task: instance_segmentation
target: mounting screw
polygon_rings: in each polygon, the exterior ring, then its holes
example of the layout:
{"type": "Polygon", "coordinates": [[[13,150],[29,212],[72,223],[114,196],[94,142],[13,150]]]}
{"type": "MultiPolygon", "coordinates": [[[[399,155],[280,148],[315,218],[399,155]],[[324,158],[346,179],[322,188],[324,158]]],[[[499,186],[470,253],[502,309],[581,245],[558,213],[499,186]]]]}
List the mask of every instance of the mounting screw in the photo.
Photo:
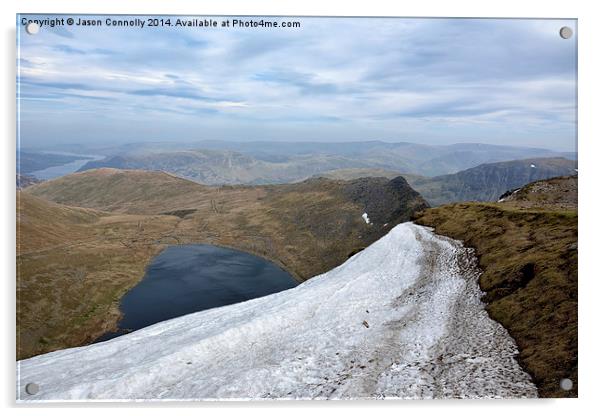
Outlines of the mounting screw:
{"type": "Polygon", "coordinates": [[[34,35],[38,33],[40,29],[40,25],[34,22],[31,22],[27,24],[25,28],[27,33],[31,35],[34,35]]]}
{"type": "Polygon", "coordinates": [[[565,26],[560,29],[559,33],[562,39],[567,39],[571,38],[573,34],[573,30],[569,27],[567,26],[565,26]]]}
{"type": "Polygon", "coordinates": [[[573,387],[573,383],[570,379],[566,378],[560,380],[560,388],[563,390],[568,391],[572,389],[573,387]]]}
{"type": "Polygon", "coordinates": [[[39,392],[39,388],[38,384],[34,383],[28,383],[25,387],[25,389],[26,393],[30,395],[34,395],[38,393],[39,392]]]}

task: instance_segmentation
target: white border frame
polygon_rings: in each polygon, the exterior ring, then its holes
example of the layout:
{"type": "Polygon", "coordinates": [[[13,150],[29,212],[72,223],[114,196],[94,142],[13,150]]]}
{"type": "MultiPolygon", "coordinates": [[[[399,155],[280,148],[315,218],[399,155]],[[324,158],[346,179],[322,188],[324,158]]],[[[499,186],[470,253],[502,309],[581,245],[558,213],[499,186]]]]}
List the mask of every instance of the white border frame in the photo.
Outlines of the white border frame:
{"type": "Polygon", "coordinates": [[[4,129],[2,183],[3,236],[0,254],[4,268],[2,298],[3,325],[2,358],[1,404],[12,412],[60,414],[81,412],[84,406],[87,413],[103,414],[107,412],[128,413],[139,410],[155,415],[165,415],[169,408],[178,407],[177,413],[196,413],[209,410],[230,412],[244,409],[251,414],[279,413],[298,414],[339,411],[354,414],[363,414],[372,410],[388,413],[404,411],[432,414],[438,413],[494,415],[527,410],[564,415],[593,408],[602,396],[597,390],[602,376],[600,372],[599,296],[602,292],[600,267],[596,262],[597,239],[600,234],[600,221],[597,214],[602,202],[600,195],[600,152],[602,103],[599,77],[602,72],[598,41],[602,40],[602,16],[592,1],[566,0],[528,1],[520,0],[490,1],[462,0],[423,0],[412,2],[338,0],[252,1],[237,0],[207,1],[166,0],[121,0],[117,2],[94,0],[75,2],[67,0],[6,0],[1,3],[3,32],[3,73],[2,125],[4,129]],[[475,401],[351,402],[285,402],[213,403],[93,404],[31,406],[15,405],[15,178],[15,47],[15,13],[78,13],[226,15],[234,14],[263,15],[477,17],[577,18],[579,27],[579,168],[580,178],[579,209],[580,213],[579,288],[579,399],[520,401],[475,401]],[[117,406],[123,407],[119,410],[107,409],[117,406]]]}

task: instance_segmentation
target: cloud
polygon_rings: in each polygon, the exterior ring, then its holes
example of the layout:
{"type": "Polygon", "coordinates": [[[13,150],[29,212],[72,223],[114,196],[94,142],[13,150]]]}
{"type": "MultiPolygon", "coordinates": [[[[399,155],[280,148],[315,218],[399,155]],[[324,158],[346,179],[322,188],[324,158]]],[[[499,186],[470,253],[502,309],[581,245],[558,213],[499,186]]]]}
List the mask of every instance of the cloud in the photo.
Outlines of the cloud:
{"type": "Polygon", "coordinates": [[[97,88],[92,85],[85,84],[81,83],[68,82],[50,81],[39,81],[28,78],[21,77],[19,81],[21,85],[31,86],[35,87],[39,87],[47,89],[84,90],[96,90],[97,88]]]}
{"type": "Polygon", "coordinates": [[[265,72],[253,74],[253,79],[262,82],[270,84],[277,84],[296,87],[301,94],[330,94],[339,92],[342,90],[334,83],[317,81],[311,73],[302,73],[291,71],[271,70],[265,72]]]}
{"type": "Polygon", "coordinates": [[[166,125],[177,125],[177,137],[197,138],[198,126],[204,126],[205,138],[304,140],[410,140],[431,142],[478,141],[570,149],[575,141],[576,35],[569,41],[558,37],[558,26],[575,26],[575,21],[512,19],[280,18],[276,19],[301,21],[301,28],[275,29],[146,28],[142,29],[70,27],[69,31],[53,31],[54,36],[20,36],[20,80],[23,142],[50,140],[63,136],[67,142],[86,138],[68,137],[74,124],[73,114],[84,114],[80,120],[105,134],[112,129],[100,123],[120,126],[131,118],[127,133],[111,132],[124,140],[169,139],[173,137],[147,137],[149,129],[165,135],[166,125]],[[47,125],[48,114],[52,114],[52,124],[47,125]],[[85,118],[96,113],[101,117],[85,118]]]}
{"type": "Polygon", "coordinates": [[[165,97],[186,98],[195,100],[206,101],[217,101],[215,98],[207,97],[199,94],[191,90],[182,88],[154,88],[150,89],[144,89],[129,91],[128,94],[143,96],[161,96],[165,97]]]}
{"type": "Polygon", "coordinates": [[[49,32],[59,36],[62,37],[70,39],[74,38],[74,33],[65,28],[61,26],[56,26],[54,27],[45,27],[45,30],[49,31],[49,32]]]}
{"type": "Polygon", "coordinates": [[[75,48],[72,47],[67,45],[61,44],[57,45],[52,45],[52,50],[69,54],[87,55],[86,54],[88,53],[83,50],[75,48]]]}

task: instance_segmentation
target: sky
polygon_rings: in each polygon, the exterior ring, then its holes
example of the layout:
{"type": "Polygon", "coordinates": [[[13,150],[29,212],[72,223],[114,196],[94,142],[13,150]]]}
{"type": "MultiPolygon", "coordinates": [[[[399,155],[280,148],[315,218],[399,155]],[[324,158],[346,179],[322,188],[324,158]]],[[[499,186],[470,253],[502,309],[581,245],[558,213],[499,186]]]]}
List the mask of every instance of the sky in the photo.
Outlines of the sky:
{"type": "MultiPolygon", "coordinates": [[[[19,138],[21,147],[41,147],[62,143],[119,143],[149,141],[252,140],[336,142],[374,140],[443,144],[470,142],[538,147],[568,151],[576,151],[576,35],[567,40],[559,37],[559,28],[567,25],[576,32],[576,20],[341,18],[268,18],[275,21],[301,22],[298,28],[117,27],[105,26],[107,16],[85,17],[102,19],[102,27],[78,26],[42,27],[37,35],[27,35],[18,17],[17,94],[19,117],[19,138]]],[[[30,19],[42,19],[50,16],[22,15],[30,19]]],[[[262,20],[258,17],[240,20],[262,20]]]]}

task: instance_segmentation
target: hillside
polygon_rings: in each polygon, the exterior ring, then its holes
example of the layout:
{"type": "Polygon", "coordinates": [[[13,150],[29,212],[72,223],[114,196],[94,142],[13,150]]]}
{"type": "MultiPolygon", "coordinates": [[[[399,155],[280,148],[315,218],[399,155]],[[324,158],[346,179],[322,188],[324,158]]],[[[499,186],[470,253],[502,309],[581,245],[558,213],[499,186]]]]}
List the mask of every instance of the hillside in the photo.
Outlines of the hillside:
{"type": "Polygon", "coordinates": [[[127,213],[159,213],[173,209],[183,209],[209,202],[206,196],[218,192],[214,189],[162,172],[153,172],[134,170],[123,170],[104,168],[64,176],[29,187],[26,192],[53,202],[67,205],[91,208],[108,211],[127,213]]]}
{"type": "Polygon", "coordinates": [[[502,194],[498,202],[503,202],[506,206],[510,205],[526,209],[534,209],[543,208],[547,210],[577,210],[578,196],[578,178],[576,174],[571,176],[559,177],[534,182],[517,189],[502,194]]]}
{"type": "Polygon", "coordinates": [[[51,353],[18,362],[19,380],[17,395],[19,401],[57,400],[268,399],[500,398],[537,397],[537,392],[529,377],[515,361],[516,345],[503,328],[486,315],[476,280],[478,275],[471,253],[455,241],[435,235],[426,228],[405,222],[339,267],[291,289],[245,302],[195,313],[157,324],[103,343],[51,353]],[[39,393],[33,396],[25,393],[25,385],[31,381],[41,385],[39,393]]]}
{"type": "Polygon", "coordinates": [[[19,190],[17,196],[17,326],[17,357],[21,358],[69,346],[81,345],[90,341],[114,326],[119,316],[117,304],[122,295],[142,277],[146,265],[163,247],[157,240],[176,226],[178,217],[125,215],[112,215],[91,209],[62,206],[36,197],[19,190]]]}
{"type": "Polygon", "coordinates": [[[534,181],[554,177],[572,175],[576,174],[576,161],[560,158],[535,158],[531,159],[517,160],[484,164],[457,173],[429,178],[415,175],[403,175],[413,188],[417,190],[431,205],[435,206],[458,201],[477,201],[490,202],[497,201],[502,194],[509,190],[515,189],[534,181]]]}
{"type": "Polygon", "coordinates": [[[41,181],[31,175],[23,174],[17,174],[16,177],[16,187],[19,188],[24,188],[39,182],[41,181]]]}
{"type": "Polygon", "coordinates": [[[67,241],[76,241],[86,238],[86,233],[89,225],[96,222],[102,217],[103,213],[91,209],[68,207],[57,204],[17,191],[17,237],[17,252],[21,253],[40,249],[67,241]]]}
{"type": "Polygon", "coordinates": [[[238,249],[267,258],[284,268],[300,281],[330,270],[384,235],[393,227],[428,205],[401,177],[390,181],[384,178],[368,178],[355,181],[336,181],[325,179],[314,179],[295,184],[248,187],[209,187],[159,172],[127,171],[112,169],[101,169],[70,175],[31,186],[22,191],[18,211],[18,225],[23,246],[18,253],[21,332],[24,336],[18,352],[20,358],[60,348],[84,344],[116,324],[118,300],[125,291],[139,281],[149,260],[168,244],[207,243],[238,249]],[[48,219],[47,211],[55,218],[54,208],[63,213],[65,226],[48,219]],[[80,224],[83,213],[91,214],[89,221],[71,229],[71,224],[80,224]],[[370,224],[361,217],[366,213],[370,224]],[[44,314],[30,313],[44,309],[44,314]],[[26,246],[36,240],[38,245],[26,246]]]}
{"type": "Polygon", "coordinates": [[[286,183],[299,181],[335,170],[344,169],[376,169],[428,176],[450,174],[486,163],[531,158],[574,157],[574,155],[542,149],[487,145],[472,143],[438,146],[402,142],[398,143],[387,143],[378,141],[364,142],[325,143],[309,142],[229,142],[206,141],[195,143],[150,143],[128,144],[116,147],[88,149],[96,154],[105,154],[107,158],[97,161],[91,161],[82,167],[80,171],[105,167],[124,169],[157,170],[164,171],[208,185],[241,184],[252,185],[286,183]]]}
{"type": "Polygon", "coordinates": [[[320,173],[315,176],[319,177],[337,180],[352,180],[367,177],[384,177],[390,179],[403,175],[399,172],[385,169],[373,168],[352,168],[348,169],[337,169],[320,173]]]}
{"type": "Polygon", "coordinates": [[[577,397],[577,209],[577,180],[574,176],[540,181],[527,185],[502,202],[496,203],[459,203],[428,209],[417,217],[417,223],[433,227],[437,233],[464,241],[467,246],[475,248],[483,272],[479,281],[481,289],[486,292],[485,300],[489,315],[505,327],[516,341],[520,351],[519,362],[533,377],[542,397],[577,397]],[[561,378],[571,378],[575,387],[569,393],[558,389],[561,378]]]}

